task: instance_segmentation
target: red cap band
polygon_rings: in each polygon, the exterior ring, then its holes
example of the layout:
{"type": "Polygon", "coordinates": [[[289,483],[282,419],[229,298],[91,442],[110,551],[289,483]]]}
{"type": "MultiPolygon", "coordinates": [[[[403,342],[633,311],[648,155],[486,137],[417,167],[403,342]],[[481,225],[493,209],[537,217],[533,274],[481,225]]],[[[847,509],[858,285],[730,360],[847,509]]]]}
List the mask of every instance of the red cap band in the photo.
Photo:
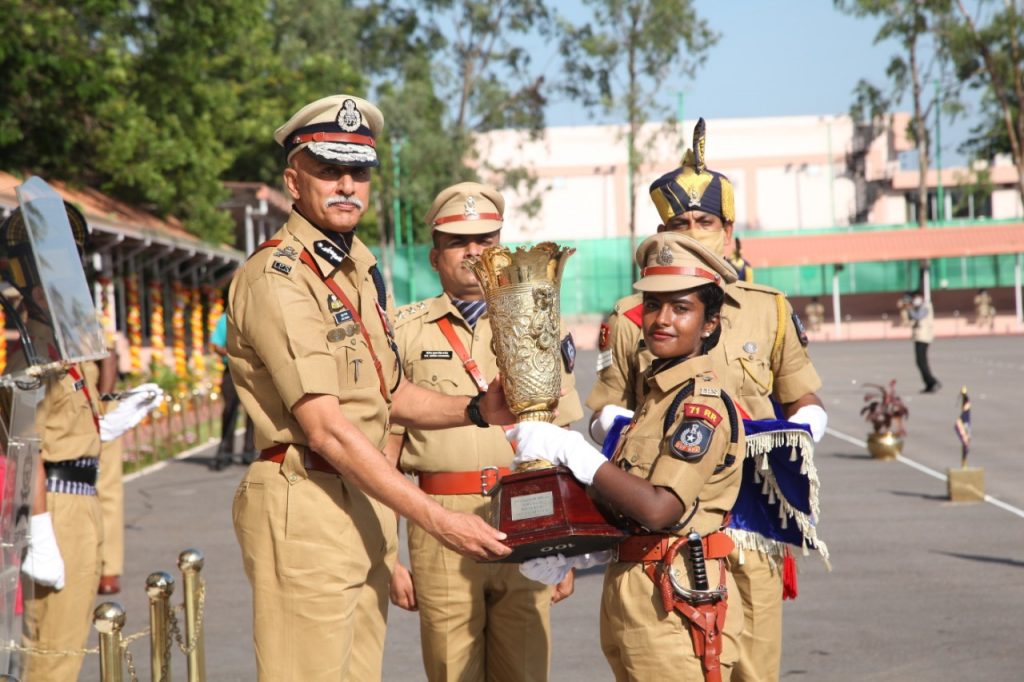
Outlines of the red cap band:
{"type": "Polygon", "coordinates": [[[365,145],[375,148],[375,142],[374,138],[367,136],[348,133],[315,132],[304,134],[296,135],[290,138],[291,144],[296,145],[308,142],[346,142],[365,145]]]}
{"type": "Polygon", "coordinates": [[[481,213],[474,217],[470,217],[460,214],[436,218],[433,224],[436,225],[452,222],[460,221],[479,220],[493,220],[501,222],[503,220],[501,215],[497,213],[481,213]]]}
{"type": "Polygon", "coordinates": [[[721,279],[721,275],[700,268],[680,266],[652,266],[643,269],[641,273],[642,277],[660,275],[675,275],[694,276],[718,283],[721,279]]]}

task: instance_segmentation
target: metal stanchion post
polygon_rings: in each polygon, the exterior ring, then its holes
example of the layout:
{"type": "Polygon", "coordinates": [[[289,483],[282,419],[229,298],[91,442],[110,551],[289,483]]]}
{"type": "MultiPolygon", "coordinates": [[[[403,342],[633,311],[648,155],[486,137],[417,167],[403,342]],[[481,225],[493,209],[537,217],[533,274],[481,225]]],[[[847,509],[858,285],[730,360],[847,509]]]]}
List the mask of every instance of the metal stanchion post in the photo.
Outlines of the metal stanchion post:
{"type": "Polygon", "coordinates": [[[205,682],[205,659],[202,627],[203,607],[201,595],[203,590],[200,573],[204,562],[203,554],[197,549],[187,549],[179,555],[178,565],[183,577],[185,618],[185,639],[187,646],[188,682],[205,682]]]}
{"type": "Polygon", "coordinates": [[[170,679],[170,663],[171,655],[169,622],[170,616],[170,608],[169,601],[174,589],[174,579],[169,573],[160,571],[150,574],[146,581],[146,589],[149,600],[150,628],[151,678],[154,682],[164,682],[170,679]]]}
{"type": "Polygon", "coordinates": [[[123,607],[115,602],[105,602],[96,607],[93,616],[93,624],[99,635],[100,675],[101,682],[123,682],[121,639],[121,632],[125,622],[125,613],[123,607]]]}

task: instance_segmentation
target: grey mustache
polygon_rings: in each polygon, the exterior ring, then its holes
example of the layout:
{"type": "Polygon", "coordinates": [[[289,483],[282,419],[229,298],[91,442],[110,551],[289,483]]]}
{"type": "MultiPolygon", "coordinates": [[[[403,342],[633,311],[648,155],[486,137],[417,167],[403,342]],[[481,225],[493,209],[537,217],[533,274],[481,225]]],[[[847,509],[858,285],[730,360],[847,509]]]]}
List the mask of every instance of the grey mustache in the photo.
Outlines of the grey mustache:
{"type": "Polygon", "coordinates": [[[362,201],[354,195],[347,196],[343,195],[344,196],[332,196],[325,201],[325,208],[340,203],[346,203],[354,205],[360,210],[364,210],[365,207],[362,201]]]}

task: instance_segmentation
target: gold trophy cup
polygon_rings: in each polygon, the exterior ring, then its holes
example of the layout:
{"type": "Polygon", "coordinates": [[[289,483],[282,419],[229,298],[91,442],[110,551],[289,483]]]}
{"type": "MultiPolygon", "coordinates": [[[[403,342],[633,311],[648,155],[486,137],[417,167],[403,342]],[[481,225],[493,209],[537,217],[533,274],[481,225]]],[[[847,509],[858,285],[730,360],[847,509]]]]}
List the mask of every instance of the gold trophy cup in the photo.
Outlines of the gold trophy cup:
{"type": "MultiPolygon", "coordinates": [[[[483,288],[493,335],[493,345],[508,405],[518,421],[553,421],[561,392],[559,287],[566,261],[576,250],[548,242],[542,242],[528,249],[520,247],[514,251],[495,245],[467,262],[483,288]]],[[[571,556],[608,548],[622,539],[624,533],[612,525],[568,469],[541,460],[502,478],[492,493],[491,523],[508,535],[506,542],[514,551],[501,561],[516,562],[556,553],[571,556]]]]}

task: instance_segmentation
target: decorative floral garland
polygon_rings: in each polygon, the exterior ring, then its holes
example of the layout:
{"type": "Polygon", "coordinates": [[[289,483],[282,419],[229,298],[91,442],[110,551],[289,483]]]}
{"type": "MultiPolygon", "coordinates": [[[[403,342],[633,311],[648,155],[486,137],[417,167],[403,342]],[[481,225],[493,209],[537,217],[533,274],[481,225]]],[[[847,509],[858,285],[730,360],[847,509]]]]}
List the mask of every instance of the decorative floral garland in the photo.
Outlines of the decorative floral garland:
{"type": "Polygon", "coordinates": [[[191,291],[191,316],[190,320],[191,342],[191,357],[193,369],[196,376],[201,377],[205,376],[205,331],[202,294],[199,287],[195,286],[191,291]]]}
{"type": "Polygon", "coordinates": [[[163,285],[155,279],[149,283],[150,305],[150,342],[153,353],[157,361],[162,363],[164,359],[165,339],[166,331],[164,319],[163,285]]]}
{"type": "Polygon", "coordinates": [[[134,374],[140,373],[142,369],[141,355],[142,341],[141,309],[139,295],[139,278],[137,272],[126,275],[125,282],[126,312],[126,328],[129,345],[130,371],[134,374]]]}
{"type": "Polygon", "coordinates": [[[98,305],[100,317],[100,322],[105,346],[111,349],[114,345],[114,335],[116,330],[114,316],[114,299],[113,282],[111,277],[101,276],[96,278],[99,286],[99,300],[98,305]]]}
{"type": "Polygon", "coordinates": [[[185,309],[187,296],[186,289],[182,283],[176,280],[172,284],[173,307],[172,320],[172,343],[175,373],[179,380],[184,380],[187,376],[187,362],[185,338],[185,309]]]}
{"type": "MultiPolygon", "coordinates": [[[[210,285],[204,285],[203,290],[206,297],[208,310],[207,323],[207,338],[211,337],[218,322],[223,312],[223,299],[218,289],[210,285]]],[[[215,374],[219,375],[225,368],[220,355],[216,353],[213,353],[212,368],[215,374]]]]}

